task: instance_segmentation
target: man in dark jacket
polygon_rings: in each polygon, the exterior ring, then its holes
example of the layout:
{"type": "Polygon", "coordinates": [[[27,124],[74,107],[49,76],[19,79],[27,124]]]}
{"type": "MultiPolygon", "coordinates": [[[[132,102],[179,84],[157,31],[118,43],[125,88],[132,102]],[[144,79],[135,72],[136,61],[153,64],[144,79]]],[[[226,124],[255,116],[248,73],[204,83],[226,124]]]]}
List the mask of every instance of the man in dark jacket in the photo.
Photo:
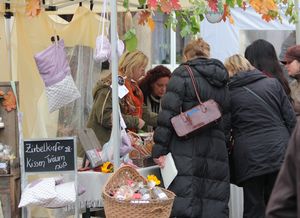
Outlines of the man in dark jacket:
{"type": "Polygon", "coordinates": [[[300,118],[298,118],[298,122],[294,132],[289,142],[288,148],[286,154],[284,162],[278,176],[277,180],[273,189],[267,209],[267,218],[300,218],[300,122],[300,118]]]}

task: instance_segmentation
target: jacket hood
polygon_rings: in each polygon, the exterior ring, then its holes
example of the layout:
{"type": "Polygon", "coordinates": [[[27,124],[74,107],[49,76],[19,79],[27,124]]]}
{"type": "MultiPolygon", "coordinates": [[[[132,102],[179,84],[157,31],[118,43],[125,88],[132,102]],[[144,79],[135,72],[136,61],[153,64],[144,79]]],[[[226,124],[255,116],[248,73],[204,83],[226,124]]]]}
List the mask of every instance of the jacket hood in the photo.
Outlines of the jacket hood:
{"type": "Polygon", "coordinates": [[[93,89],[92,93],[94,101],[98,96],[99,92],[99,91],[105,88],[110,88],[110,84],[106,83],[105,83],[102,81],[98,81],[93,89]]]}
{"type": "Polygon", "coordinates": [[[185,63],[183,64],[187,64],[203,76],[210,84],[214,86],[221,87],[228,83],[229,77],[228,73],[222,62],[216,59],[210,58],[212,59],[202,58],[196,58],[185,63]]]}
{"type": "Polygon", "coordinates": [[[228,84],[230,89],[237,87],[241,87],[252,83],[262,79],[267,78],[267,76],[260,71],[256,69],[254,69],[254,70],[242,72],[240,72],[233,76],[230,80],[229,84],[228,84]]]}

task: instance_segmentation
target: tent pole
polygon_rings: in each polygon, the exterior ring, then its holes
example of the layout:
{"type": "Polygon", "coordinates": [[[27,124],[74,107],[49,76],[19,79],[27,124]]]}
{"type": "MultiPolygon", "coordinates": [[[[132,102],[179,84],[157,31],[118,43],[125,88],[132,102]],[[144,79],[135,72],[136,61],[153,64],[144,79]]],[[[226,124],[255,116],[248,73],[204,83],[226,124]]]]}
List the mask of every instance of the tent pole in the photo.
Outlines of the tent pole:
{"type": "Polygon", "coordinates": [[[13,14],[10,10],[10,3],[5,3],[5,7],[6,11],[4,15],[5,16],[5,20],[6,38],[6,43],[8,55],[9,69],[9,75],[10,75],[9,79],[11,80],[13,79],[12,72],[12,61],[11,54],[12,56],[11,47],[11,16],[13,16],[13,14]]]}
{"type": "Polygon", "coordinates": [[[121,140],[120,127],[119,108],[118,85],[118,67],[117,44],[117,0],[111,0],[110,2],[111,14],[111,44],[112,52],[111,50],[112,78],[112,116],[113,122],[112,129],[111,142],[113,147],[114,155],[114,169],[116,170],[120,165],[120,144],[121,140]]]}
{"type": "Polygon", "coordinates": [[[299,0],[294,0],[294,1],[296,12],[298,19],[297,23],[296,24],[296,44],[300,44],[300,29],[299,14],[299,0]]]}

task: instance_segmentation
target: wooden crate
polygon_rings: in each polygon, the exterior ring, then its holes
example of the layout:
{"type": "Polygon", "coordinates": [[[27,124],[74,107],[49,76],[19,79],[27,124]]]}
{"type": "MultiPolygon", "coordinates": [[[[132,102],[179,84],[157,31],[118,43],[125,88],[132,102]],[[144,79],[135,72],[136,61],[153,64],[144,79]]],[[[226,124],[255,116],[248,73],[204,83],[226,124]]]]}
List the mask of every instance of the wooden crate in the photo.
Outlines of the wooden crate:
{"type": "MultiPolygon", "coordinates": [[[[16,160],[14,160],[10,167],[10,174],[0,174],[0,198],[2,205],[3,214],[5,218],[9,218],[11,217],[15,218],[21,217],[21,210],[18,209],[18,205],[20,198],[20,190],[21,184],[20,177],[19,154],[19,140],[18,123],[17,110],[13,110],[9,112],[5,110],[2,104],[4,99],[0,99],[0,115],[4,123],[4,128],[0,128],[0,142],[11,146],[13,154],[16,156],[16,160]]],[[[0,82],[0,89],[6,93],[10,90],[12,91],[11,84],[8,82],[0,82]]],[[[18,83],[16,83],[17,94],[18,96],[18,83]]]]}

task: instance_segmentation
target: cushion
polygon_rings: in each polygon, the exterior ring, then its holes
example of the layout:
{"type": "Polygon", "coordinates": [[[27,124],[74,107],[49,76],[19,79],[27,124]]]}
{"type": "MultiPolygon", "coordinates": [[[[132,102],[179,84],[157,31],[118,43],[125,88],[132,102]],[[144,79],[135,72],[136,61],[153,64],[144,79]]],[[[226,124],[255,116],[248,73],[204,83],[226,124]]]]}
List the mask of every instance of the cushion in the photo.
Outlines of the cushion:
{"type": "Polygon", "coordinates": [[[55,179],[53,178],[43,178],[45,179],[40,179],[36,180],[31,183],[28,184],[22,193],[20,202],[18,208],[31,205],[37,205],[39,206],[43,205],[56,197],[57,193],[55,190],[55,179]]]}
{"type": "Polygon", "coordinates": [[[64,183],[60,184],[55,187],[55,190],[57,194],[56,197],[51,200],[42,206],[50,208],[55,208],[64,207],[73,203],[76,201],[76,194],[75,189],[74,182],[67,182],[69,183],[64,183]]]}

